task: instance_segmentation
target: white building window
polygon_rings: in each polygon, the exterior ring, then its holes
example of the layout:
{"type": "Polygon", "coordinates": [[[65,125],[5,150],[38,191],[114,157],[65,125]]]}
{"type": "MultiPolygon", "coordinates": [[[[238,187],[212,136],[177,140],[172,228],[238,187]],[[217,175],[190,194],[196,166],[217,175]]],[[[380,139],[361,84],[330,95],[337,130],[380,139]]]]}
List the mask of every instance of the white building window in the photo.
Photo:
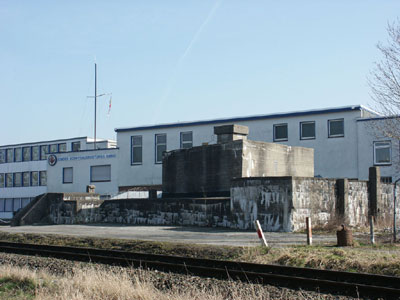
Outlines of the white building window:
{"type": "Polygon", "coordinates": [[[39,174],[39,185],[42,186],[47,186],[47,172],[45,171],[40,171],[39,174]]]}
{"type": "Polygon", "coordinates": [[[385,141],[381,142],[374,142],[374,164],[377,165],[390,165],[391,163],[391,142],[389,141],[385,141]]]}
{"type": "Polygon", "coordinates": [[[14,153],[14,161],[17,162],[21,162],[22,160],[22,148],[20,147],[18,148],[13,149],[15,150],[14,153]]]}
{"type": "Polygon", "coordinates": [[[5,186],[5,175],[4,173],[0,173],[0,188],[4,188],[5,186]]]}
{"type": "Polygon", "coordinates": [[[0,199],[0,212],[4,212],[5,210],[5,199],[0,199]]]}
{"type": "Polygon", "coordinates": [[[72,142],[71,147],[71,148],[73,152],[77,152],[80,151],[80,145],[81,147],[80,141],[76,142],[72,142]]]}
{"type": "Polygon", "coordinates": [[[14,161],[14,149],[6,149],[6,155],[7,163],[10,163],[14,161]]]}
{"type": "Polygon", "coordinates": [[[167,147],[167,138],[166,134],[156,134],[155,137],[155,163],[162,163],[163,153],[166,151],[167,147]]]}
{"type": "Polygon", "coordinates": [[[40,159],[39,146],[33,146],[32,149],[32,160],[34,161],[38,161],[40,159]]]}
{"type": "Polygon", "coordinates": [[[23,172],[22,178],[23,182],[23,186],[25,187],[29,187],[31,182],[30,177],[30,172],[23,172]]]}
{"type": "Polygon", "coordinates": [[[34,186],[38,186],[39,184],[39,173],[38,171],[35,171],[31,172],[31,185],[34,186]]]}
{"type": "Polygon", "coordinates": [[[5,199],[5,211],[8,212],[12,212],[13,208],[13,200],[12,198],[9,198],[5,199]]]}
{"type": "Polygon", "coordinates": [[[73,183],[73,168],[71,167],[65,167],[67,168],[63,168],[63,183],[65,184],[69,183],[73,183]]]}
{"type": "Polygon", "coordinates": [[[21,187],[22,185],[22,173],[20,172],[16,172],[18,173],[14,173],[14,187],[21,187]]]}
{"type": "Polygon", "coordinates": [[[328,136],[331,137],[344,137],[344,119],[337,119],[333,120],[328,120],[328,136]]]}
{"type": "Polygon", "coordinates": [[[286,123],[282,124],[277,124],[273,125],[273,140],[276,141],[288,141],[288,124],[286,123]]]}
{"type": "Polygon", "coordinates": [[[192,148],[193,146],[193,134],[190,130],[190,132],[181,132],[180,135],[180,147],[181,149],[185,149],[192,148]]]}
{"type": "Polygon", "coordinates": [[[90,181],[93,182],[106,182],[111,181],[111,165],[101,165],[97,166],[91,166],[90,173],[90,181]]]}
{"type": "Polygon", "coordinates": [[[142,164],[142,153],[143,149],[142,142],[142,136],[132,136],[131,139],[131,163],[132,165],[137,164],[142,164]]]}
{"type": "Polygon", "coordinates": [[[50,153],[57,153],[58,151],[58,144],[51,144],[50,147],[50,153]]]}
{"type": "Polygon", "coordinates": [[[31,159],[31,147],[24,147],[22,148],[23,154],[23,161],[30,161],[31,159]]]}
{"type": "Polygon", "coordinates": [[[43,160],[47,160],[47,155],[49,152],[49,146],[47,145],[43,145],[41,146],[40,147],[40,159],[43,160]]]}
{"type": "Polygon", "coordinates": [[[13,187],[13,173],[7,173],[6,176],[6,187],[8,188],[13,187]]]}
{"type": "Polygon", "coordinates": [[[18,211],[21,207],[21,198],[14,198],[13,201],[13,210],[14,212],[18,211]]]}
{"type": "Polygon", "coordinates": [[[65,143],[62,143],[58,144],[58,152],[67,152],[67,144],[65,143]]]}
{"type": "Polygon", "coordinates": [[[308,122],[301,122],[300,125],[300,138],[301,140],[310,139],[315,139],[315,123],[314,121],[310,121],[308,122]]]}
{"type": "Polygon", "coordinates": [[[5,149],[1,149],[0,152],[0,163],[5,163],[6,161],[6,151],[5,149]]]}

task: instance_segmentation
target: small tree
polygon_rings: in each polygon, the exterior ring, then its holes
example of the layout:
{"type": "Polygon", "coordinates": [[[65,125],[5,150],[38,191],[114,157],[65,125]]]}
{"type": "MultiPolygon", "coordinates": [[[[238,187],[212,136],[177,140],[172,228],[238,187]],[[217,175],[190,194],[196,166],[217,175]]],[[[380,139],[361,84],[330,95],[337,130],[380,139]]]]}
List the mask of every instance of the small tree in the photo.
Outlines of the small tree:
{"type": "Polygon", "coordinates": [[[374,126],[382,135],[396,140],[400,140],[400,22],[398,21],[388,25],[387,30],[389,37],[386,44],[379,43],[377,47],[380,51],[383,57],[380,61],[375,63],[375,67],[372,71],[368,79],[368,81],[372,94],[372,98],[375,103],[375,108],[378,113],[382,114],[384,120],[380,122],[376,122],[374,126]]]}

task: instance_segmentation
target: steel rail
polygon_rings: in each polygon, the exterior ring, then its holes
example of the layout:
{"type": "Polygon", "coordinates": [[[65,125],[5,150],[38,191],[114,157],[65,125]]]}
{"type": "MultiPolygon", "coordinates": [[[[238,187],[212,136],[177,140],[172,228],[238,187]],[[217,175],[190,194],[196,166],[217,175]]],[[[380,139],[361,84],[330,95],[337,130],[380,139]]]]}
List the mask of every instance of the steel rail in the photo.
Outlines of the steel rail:
{"type": "Polygon", "coordinates": [[[400,277],[348,272],[291,267],[287,266],[256,264],[250,263],[193,258],[152,254],[138,253],[124,251],[74,247],[13,243],[0,241],[0,251],[12,253],[47,256],[65,259],[124,266],[139,267],[169,272],[243,281],[264,284],[268,284],[293,288],[340,294],[358,297],[400,299],[400,277]]]}

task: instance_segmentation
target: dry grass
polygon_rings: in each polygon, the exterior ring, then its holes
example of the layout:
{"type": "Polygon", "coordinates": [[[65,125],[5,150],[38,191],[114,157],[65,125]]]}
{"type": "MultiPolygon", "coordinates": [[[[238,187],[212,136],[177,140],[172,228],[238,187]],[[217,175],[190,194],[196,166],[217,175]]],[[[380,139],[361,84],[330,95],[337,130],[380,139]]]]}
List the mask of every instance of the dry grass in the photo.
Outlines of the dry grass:
{"type": "MultiPolygon", "coordinates": [[[[63,277],[52,276],[42,271],[38,272],[26,269],[2,265],[0,268],[0,280],[6,278],[11,278],[13,282],[29,282],[33,284],[33,289],[24,293],[0,294],[1,299],[12,299],[19,300],[24,299],[47,300],[82,300],[86,299],[101,300],[148,300],[152,299],[163,300],[198,300],[249,299],[261,300],[270,299],[269,294],[262,290],[262,286],[252,285],[246,289],[241,289],[233,283],[231,288],[221,288],[217,286],[209,289],[194,287],[188,288],[187,286],[183,289],[178,286],[171,286],[169,289],[163,290],[156,289],[154,286],[141,270],[132,275],[129,269],[119,269],[107,272],[103,269],[96,267],[92,267],[85,269],[76,269],[70,274],[63,277]]],[[[286,294],[284,289],[277,299],[294,299],[303,298],[301,291],[297,292],[296,296],[286,294]]]]}
{"type": "Polygon", "coordinates": [[[393,245],[388,247],[370,246],[344,247],[324,246],[293,246],[282,248],[272,248],[268,249],[254,248],[249,248],[243,258],[243,260],[249,261],[257,263],[286,265],[291,266],[306,267],[333,270],[368,273],[385,275],[400,276],[400,247],[393,245]]]}

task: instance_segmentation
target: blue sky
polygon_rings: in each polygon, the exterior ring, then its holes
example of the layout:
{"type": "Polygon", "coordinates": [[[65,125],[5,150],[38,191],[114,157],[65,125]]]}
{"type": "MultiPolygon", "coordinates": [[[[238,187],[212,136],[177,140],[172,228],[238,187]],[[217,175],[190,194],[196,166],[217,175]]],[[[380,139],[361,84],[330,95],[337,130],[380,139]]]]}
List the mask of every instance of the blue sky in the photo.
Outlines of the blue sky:
{"type": "Polygon", "coordinates": [[[183,121],[272,113],[359,104],[369,105],[371,101],[366,79],[375,62],[380,58],[376,44],[387,39],[386,24],[396,20],[400,11],[400,1],[337,0],[293,1],[222,0],[140,1],[25,1],[0,0],[0,96],[1,144],[7,144],[83,136],[93,136],[93,100],[86,97],[94,94],[94,61],[98,63],[98,93],[112,93],[112,113],[107,117],[109,97],[101,97],[98,102],[98,137],[115,138],[114,128],[183,121]]]}

